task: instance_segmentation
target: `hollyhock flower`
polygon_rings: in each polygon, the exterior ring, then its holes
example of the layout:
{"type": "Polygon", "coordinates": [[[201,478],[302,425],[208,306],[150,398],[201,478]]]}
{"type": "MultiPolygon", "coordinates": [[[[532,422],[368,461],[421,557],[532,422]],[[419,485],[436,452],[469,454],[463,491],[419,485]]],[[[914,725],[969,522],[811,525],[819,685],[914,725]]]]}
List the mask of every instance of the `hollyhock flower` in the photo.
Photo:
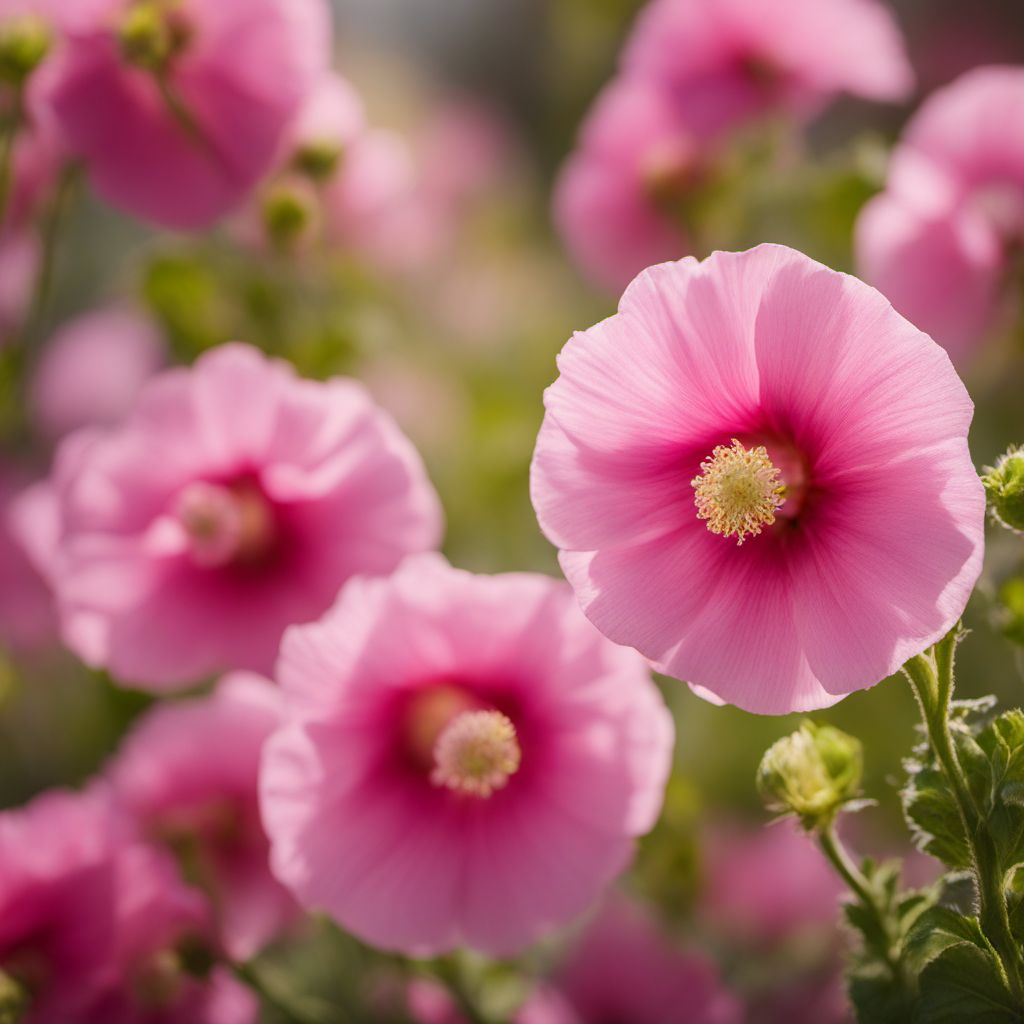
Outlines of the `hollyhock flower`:
{"type": "Polygon", "coordinates": [[[359,578],[347,584],[334,608],[319,622],[287,632],[277,673],[297,719],[272,737],[265,748],[260,785],[264,823],[271,838],[273,870],[307,907],[324,910],[366,942],[419,955],[447,950],[461,944],[493,954],[511,953],[581,911],[630,859],[633,837],[649,829],[659,812],[670,761],[673,725],[640,657],[607,642],[580,616],[567,586],[539,575],[476,576],[450,568],[438,555],[408,558],[390,579],[359,578]]]}
{"type": "Polygon", "coordinates": [[[19,472],[8,467],[0,467],[0,646],[20,652],[39,650],[56,637],[57,625],[52,596],[32,557],[26,554],[23,533],[21,504],[31,488],[26,488],[19,472]]]}
{"type": "Polygon", "coordinates": [[[120,679],[169,691],[223,669],[270,670],[285,626],[314,619],[330,605],[343,581],[357,573],[388,573],[407,553],[434,548],[441,532],[438,502],[414,449],[356,383],[338,378],[324,383],[299,380],[287,363],[268,360],[251,347],[233,343],[204,354],[191,369],[168,370],[145,386],[131,415],[115,429],[74,433],[59,448],[51,485],[61,531],[50,562],[66,642],[89,663],[106,667],[120,679]]]}
{"type": "Polygon", "coordinates": [[[620,1020],[638,1024],[737,1024],[744,1019],[739,1003],[723,988],[714,966],[701,955],[673,947],[639,907],[620,897],[610,900],[587,929],[556,976],[552,985],[565,1004],[553,1006],[550,997],[542,992],[517,1013],[516,1024],[581,1024],[593,1021],[620,1020]]]}
{"type": "Polygon", "coordinates": [[[216,4],[194,0],[90,0],[72,28],[57,61],[58,78],[50,100],[70,149],[85,161],[94,189],[112,205],[160,225],[180,229],[203,229],[238,204],[273,166],[292,118],[329,63],[330,15],[326,0],[220,0],[216,4]]]}
{"type": "Polygon", "coordinates": [[[598,285],[619,290],[647,265],[685,255],[690,247],[684,229],[687,203],[704,176],[709,157],[683,112],[664,90],[629,77],[614,81],[602,94],[582,127],[578,147],[562,171],[554,193],[554,220],[575,261],[598,285]]]}
{"type": "Polygon", "coordinates": [[[966,444],[973,405],[943,350],[896,313],[877,291],[783,246],[762,245],[752,250],[651,267],[629,286],[615,315],[571,340],[559,357],[560,376],[545,394],[546,415],[534,455],[531,486],[534,508],[588,617],[612,640],[636,647],[666,673],[688,681],[700,695],[770,714],[824,707],[883,678],[948,632],[960,617],[981,568],[985,498],[966,444]]]}
{"type": "Polygon", "coordinates": [[[165,345],[154,324],[145,317],[127,310],[113,308],[88,312],[66,323],[47,343],[34,370],[30,394],[31,412],[38,431],[55,439],[81,427],[113,424],[129,412],[142,385],[164,365],[166,358],[165,345]]]}
{"type": "Polygon", "coordinates": [[[797,933],[815,933],[818,939],[834,939],[843,885],[815,845],[793,820],[781,820],[767,827],[753,829],[729,825],[716,827],[708,836],[702,861],[704,873],[700,910],[710,926],[734,939],[767,947],[797,933]]]}
{"type": "Polygon", "coordinates": [[[239,673],[224,678],[212,695],[190,701],[156,706],[133,727],[108,771],[115,793],[145,834],[176,852],[192,878],[209,890],[226,950],[236,959],[249,959],[296,914],[294,902],[270,874],[268,862],[269,845],[260,823],[257,798],[257,773],[262,743],[279,722],[279,691],[262,678],[239,673]]]}
{"type": "Polygon", "coordinates": [[[121,827],[103,790],[95,789],[83,794],[53,791],[38,797],[22,809],[0,812],[0,971],[24,989],[30,1007],[25,1024],[51,1024],[59,1020],[74,1020],[109,966],[115,931],[113,908],[121,827]]]}
{"type": "Polygon", "coordinates": [[[957,362],[963,362],[984,336],[997,329],[1010,311],[1020,308],[1016,296],[1015,261],[1024,242],[1024,141],[1006,126],[1020,124],[1024,118],[1024,69],[1013,67],[978,68],[931,96],[910,122],[892,158],[886,191],[867,204],[858,221],[856,240],[859,267],[867,279],[881,289],[903,314],[945,346],[957,362]]]}
{"type": "Polygon", "coordinates": [[[253,994],[239,984],[224,967],[213,967],[204,978],[196,976],[193,964],[208,963],[218,951],[210,933],[208,908],[199,891],[184,885],[173,861],[152,848],[137,844],[124,849],[119,856],[114,897],[115,940],[103,986],[92,996],[74,1019],[77,1024],[256,1024],[259,1006],[253,994]]]}
{"type": "Polygon", "coordinates": [[[652,0],[640,14],[622,60],[628,73],[652,80],[669,89],[704,131],[716,134],[777,109],[801,117],[813,115],[838,92],[880,101],[905,99],[913,86],[913,76],[897,25],[885,7],[874,0],[652,0]]]}

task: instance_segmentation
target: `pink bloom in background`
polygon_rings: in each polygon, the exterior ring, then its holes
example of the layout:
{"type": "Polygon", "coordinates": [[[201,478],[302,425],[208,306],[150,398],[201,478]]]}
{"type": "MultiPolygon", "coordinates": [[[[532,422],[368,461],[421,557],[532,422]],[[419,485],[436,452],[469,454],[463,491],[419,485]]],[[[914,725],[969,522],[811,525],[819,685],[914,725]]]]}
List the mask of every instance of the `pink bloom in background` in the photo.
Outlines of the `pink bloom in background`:
{"type": "Polygon", "coordinates": [[[652,0],[639,16],[622,61],[627,74],[651,79],[670,91],[692,121],[707,133],[718,134],[777,109],[802,117],[813,115],[839,92],[874,100],[888,101],[905,99],[913,87],[913,76],[898,27],[887,8],[874,0],[652,0]]]}
{"type": "Polygon", "coordinates": [[[209,892],[225,948],[235,959],[248,959],[295,917],[297,910],[291,897],[270,875],[268,860],[269,845],[260,823],[257,798],[257,774],[262,743],[280,722],[279,691],[264,679],[239,673],[224,678],[211,696],[155,707],[133,727],[108,771],[114,791],[131,817],[150,839],[165,844],[180,856],[198,882],[209,892]]]}
{"type": "Polygon", "coordinates": [[[692,258],[647,269],[628,287],[616,315],[571,339],[558,358],[560,376],[545,394],[546,415],[534,455],[531,489],[535,510],[588,617],[612,640],[635,647],[661,670],[689,682],[702,696],[771,714],[828,706],[852,691],[872,686],[949,631],[961,615],[981,568],[985,499],[966,444],[973,405],[943,350],[895,312],[877,291],[783,246],[763,245],[744,253],[716,253],[701,264],[692,258]]]}
{"type": "Polygon", "coordinates": [[[627,1021],[631,1024],[739,1024],[744,1018],[740,1003],[725,990],[712,963],[699,953],[674,947],[640,907],[616,896],[607,903],[579,940],[551,983],[561,1002],[560,1006],[545,991],[532,998],[516,1017],[516,1024],[588,1024],[599,1021],[627,1021]]]}
{"type": "Polygon", "coordinates": [[[132,3],[127,0],[90,0],[77,18],[58,57],[52,106],[70,149],[86,163],[93,186],[112,205],[163,226],[180,229],[204,228],[236,206],[273,167],[291,120],[329,63],[330,11],[325,0],[182,0],[182,4],[132,3]]]}
{"type": "Polygon", "coordinates": [[[80,427],[111,425],[126,415],[134,403],[143,384],[163,366],[166,360],[165,344],[155,325],[142,315],[126,310],[112,308],[87,313],[65,323],[47,343],[34,370],[30,395],[31,412],[37,429],[46,436],[58,438],[80,427]]]}
{"type": "Polygon", "coordinates": [[[218,951],[211,933],[208,906],[199,891],[183,884],[175,862],[155,849],[137,844],[125,848],[119,856],[114,905],[116,935],[104,986],[74,1019],[77,1024],[256,1024],[259,1006],[254,995],[233,978],[225,967],[214,967],[206,978],[192,977],[183,965],[182,957],[208,958],[218,951]]]}
{"type": "Polygon", "coordinates": [[[679,106],[663,90],[649,83],[626,77],[616,80],[604,90],[582,126],[578,147],[562,170],[554,195],[554,220],[575,261],[597,284],[618,291],[646,266],[685,255],[689,247],[683,228],[686,203],[702,178],[708,157],[679,106]]]}
{"type": "Polygon", "coordinates": [[[783,820],[764,827],[721,825],[709,831],[704,844],[702,863],[704,876],[700,911],[709,927],[735,941],[767,947],[800,934],[809,935],[834,951],[838,937],[836,929],[844,887],[815,844],[792,820],[783,820]]]}
{"type": "Polygon", "coordinates": [[[122,837],[120,825],[103,790],[93,790],[83,794],[52,792],[42,795],[23,808],[0,813],[0,969],[32,993],[31,1011],[25,1024],[54,1024],[58,1021],[77,1021],[83,1006],[110,966],[115,932],[114,900],[117,856],[122,837]]]}
{"type": "Polygon", "coordinates": [[[26,488],[20,473],[8,467],[0,467],[0,645],[18,652],[41,650],[57,638],[57,625],[52,596],[31,554],[26,554],[23,535],[22,512],[19,507],[33,488],[26,488]]]}
{"type": "Polygon", "coordinates": [[[985,337],[1007,323],[1008,315],[1018,308],[1011,275],[1013,254],[1024,244],[1024,137],[1008,127],[1024,124],[1024,68],[992,67],[973,70],[929,98],[909,124],[891,162],[886,191],[867,204],[857,225],[857,259],[864,277],[881,289],[902,313],[946,347],[957,362],[964,362],[985,337]]]}
{"type": "Polygon", "coordinates": [[[60,533],[48,567],[57,592],[65,641],[90,664],[106,667],[120,679],[158,690],[178,689],[210,674],[232,668],[269,672],[282,633],[289,624],[312,620],[329,607],[342,583],[355,573],[388,573],[406,554],[435,547],[442,523],[438,501],[415,450],[357,383],[344,379],[316,382],[298,379],[288,364],[267,359],[251,347],[231,343],[203,355],[192,369],[167,370],[146,385],[131,415],[115,429],[75,432],[59,448],[51,484],[60,533]]]}
{"type": "Polygon", "coordinates": [[[390,579],[351,581],[321,622],[288,631],[277,673],[296,718],[266,746],[260,784],[264,822],[272,841],[272,868],[308,908],[323,910],[367,942],[420,956],[463,945],[493,954],[511,954],[583,910],[629,861],[635,836],[648,830],[659,812],[671,756],[673,725],[641,657],[607,642],[581,617],[565,584],[537,575],[476,576],[450,568],[438,555],[409,558],[390,579]]]}

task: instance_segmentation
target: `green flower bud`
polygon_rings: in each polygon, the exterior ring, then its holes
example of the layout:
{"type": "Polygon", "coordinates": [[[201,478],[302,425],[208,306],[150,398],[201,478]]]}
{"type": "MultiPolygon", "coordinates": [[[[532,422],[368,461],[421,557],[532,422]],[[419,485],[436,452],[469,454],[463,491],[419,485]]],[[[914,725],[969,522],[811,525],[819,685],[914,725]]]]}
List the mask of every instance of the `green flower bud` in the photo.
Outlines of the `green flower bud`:
{"type": "Polygon", "coordinates": [[[17,1024],[25,1018],[29,1005],[29,998],[26,989],[14,979],[0,970],[0,1024],[17,1024]]]}
{"type": "Polygon", "coordinates": [[[187,46],[190,35],[188,26],[170,0],[144,0],[129,8],[120,24],[118,35],[122,55],[127,62],[155,73],[164,71],[172,59],[187,46]]]}
{"type": "Polygon", "coordinates": [[[295,168],[316,182],[325,181],[333,177],[341,161],[343,153],[340,147],[329,142],[309,143],[300,147],[296,153],[293,161],[295,168]]]}
{"type": "Polygon", "coordinates": [[[1020,533],[1024,532],[1024,450],[1013,447],[1001,456],[995,467],[986,467],[982,479],[985,490],[990,513],[995,520],[1010,530],[1020,533]]]}
{"type": "Polygon", "coordinates": [[[15,86],[21,86],[49,53],[52,43],[52,34],[48,23],[40,17],[33,15],[26,15],[13,18],[0,25],[0,81],[15,86]]]}
{"type": "Polygon", "coordinates": [[[808,830],[829,824],[844,804],[853,801],[858,796],[862,774],[862,746],[860,741],[830,726],[818,726],[811,722],[805,722],[798,731],[777,741],[764,755],[757,773],[757,785],[769,809],[797,815],[808,830]]]}
{"type": "Polygon", "coordinates": [[[271,244],[279,250],[291,250],[307,240],[317,220],[317,208],[316,199],[309,188],[303,188],[298,181],[284,181],[270,188],[263,197],[262,216],[265,232],[271,244]]]}

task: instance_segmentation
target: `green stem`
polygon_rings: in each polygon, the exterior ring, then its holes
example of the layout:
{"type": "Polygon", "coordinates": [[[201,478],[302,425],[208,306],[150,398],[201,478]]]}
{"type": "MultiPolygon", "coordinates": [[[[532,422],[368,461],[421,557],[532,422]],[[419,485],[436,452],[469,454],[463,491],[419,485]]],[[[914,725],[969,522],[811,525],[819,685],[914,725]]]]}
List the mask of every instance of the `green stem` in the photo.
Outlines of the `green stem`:
{"type": "MultiPolygon", "coordinates": [[[[260,997],[264,1004],[272,1008],[289,1024],[327,1024],[327,1019],[319,1014],[312,1013],[308,1008],[296,1006],[292,995],[283,993],[277,986],[269,983],[266,977],[254,968],[253,963],[232,963],[228,965],[234,976],[260,997]]],[[[332,1007],[331,1024],[344,1024],[347,1018],[332,1007]]]]}
{"type": "Polygon", "coordinates": [[[949,723],[950,704],[954,687],[954,658],[959,626],[930,651],[910,659],[903,668],[920,707],[930,746],[954,796],[964,832],[972,857],[978,892],[980,925],[1000,958],[1009,989],[1020,1003],[1024,1006],[1024,957],[1010,927],[1005,890],[1005,877],[999,868],[997,852],[984,816],[972,794],[958,756],[949,723]]]}
{"type": "Polygon", "coordinates": [[[899,945],[899,937],[893,933],[891,917],[880,903],[868,880],[850,856],[836,833],[834,823],[816,833],[819,847],[864,908],[874,917],[880,931],[887,939],[885,958],[895,980],[901,987],[904,983],[904,974],[899,945]]]}
{"type": "Polygon", "coordinates": [[[26,321],[30,328],[38,326],[43,316],[52,288],[57,252],[61,231],[79,175],[79,168],[73,164],[67,164],[62,171],[56,188],[45,215],[41,229],[42,252],[34,289],[30,313],[26,321]]]}
{"type": "Polygon", "coordinates": [[[23,122],[23,89],[19,86],[15,91],[9,120],[0,130],[0,228],[6,223],[8,206],[13,183],[14,167],[14,155],[17,136],[23,122]]]}
{"type": "Polygon", "coordinates": [[[467,991],[463,979],[459,963],[452,957],[446,957],[436,960],[433,966],[435,974],[443,984],[463,1015],[470,1024],[489,1024],[488,1020],[478,1009],[474,1000],[467,991]]]}

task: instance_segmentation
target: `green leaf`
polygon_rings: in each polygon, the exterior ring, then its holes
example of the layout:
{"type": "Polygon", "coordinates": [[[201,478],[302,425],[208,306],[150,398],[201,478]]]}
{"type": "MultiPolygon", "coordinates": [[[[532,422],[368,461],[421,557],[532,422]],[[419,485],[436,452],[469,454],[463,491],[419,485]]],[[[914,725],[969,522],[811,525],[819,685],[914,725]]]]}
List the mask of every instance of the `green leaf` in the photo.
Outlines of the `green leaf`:
{"type": "Polygon", "coordinates": [[[993,952],[981,929],[979,920],[973,916],[966,916],[949,907],[933,906],[919,916],[906,939],[905,954],[908,963],[917,974],[930,962],[952,946],[969,941],[987,954],[993,952]]]}
{"type": "Polygon", "coordinates": [[[1013,709],[998,716],[978,735],[977,742],[987,761],[987,771],[983,774],[975,768],[976,784],[986,783],[986,790],[982,804],[987,817],[987,824],[995,843],[1000,868],[1006,873],[1024,861],[1024,711],[1013,709]]]}
{"type": "Polygon", "coordinates": [[[971,855],[965,836],[957,803],[942,773],[922,760],[910,759],[904,763],[908,774],[908,781],[902,793],[904,813],[919,848],[940,860],[948,867],[954,869],[965,869],[971,866],[971,855]]]}
{"type": "Polygon", "coordinates": [[[874,964],[861,967],[851,972],[848,982],[848,995],[854,1007],[859,1024],[905,1024],[912,1019],[913,1000],[910,994],[894,980],[891,973],[881,965],[874,964]]]}
{"type": "Polygon", "coordinates": [[[920,975],[920,993],[913,1019],[914,1024],[1022,1024],[1024,1012],[1016,1006],[1012,995],[1006,988],[995,960],[971,941],[963,941],[950,946],[929,962],[920,975]]]}

